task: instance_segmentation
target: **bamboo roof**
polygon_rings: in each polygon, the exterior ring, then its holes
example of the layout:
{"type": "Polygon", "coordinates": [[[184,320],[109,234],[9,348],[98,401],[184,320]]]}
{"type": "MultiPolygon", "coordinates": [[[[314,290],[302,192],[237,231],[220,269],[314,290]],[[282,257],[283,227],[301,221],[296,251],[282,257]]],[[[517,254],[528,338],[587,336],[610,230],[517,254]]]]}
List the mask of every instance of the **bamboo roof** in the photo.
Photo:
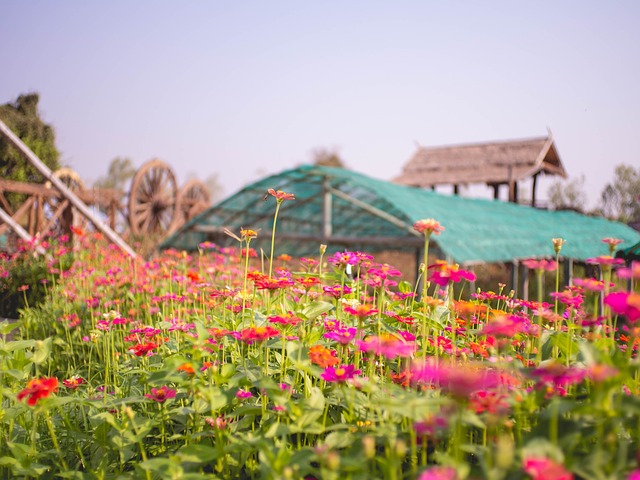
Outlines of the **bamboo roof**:
{"type": "Polygon", "coordinates": [[[399,184],[424,188],[438,185],[449,184],[459,185],[485,183],[489,185],[507,184],[531,177],[541,172],[566,178],[567,174],[561,161],[551,135],[543,137],[517,140],[433,147],[421,147],[405,165],[401,174],[392,181],[399,184]]]}

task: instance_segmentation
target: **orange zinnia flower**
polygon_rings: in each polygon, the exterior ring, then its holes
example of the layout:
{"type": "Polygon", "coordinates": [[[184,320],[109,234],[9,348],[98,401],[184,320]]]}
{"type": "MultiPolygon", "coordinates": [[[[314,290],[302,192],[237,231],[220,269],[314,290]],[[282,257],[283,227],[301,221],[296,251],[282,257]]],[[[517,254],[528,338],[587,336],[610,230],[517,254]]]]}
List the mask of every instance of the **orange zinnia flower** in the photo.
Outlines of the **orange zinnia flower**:
{"type": "Polygon", "coordinates": [[[17,398],[20,401],[27,397],[27,404],[30,406],[35,406],[39,399],[48,397],[52,393],[56,393],[58,386],[58,380],[55,376],[50,378],[40,378],[29,380],[25,389],[18,393],[17,398]]]}
{"type": "Polygon", "coordinates": [[[316,364],[322,368],[325,368],[336,365],[341,361],[335,356],[335,351],[330,350],[321,345],[317,344],[310,347],[309,352],[309,357],[312,363],[316,364]]]}

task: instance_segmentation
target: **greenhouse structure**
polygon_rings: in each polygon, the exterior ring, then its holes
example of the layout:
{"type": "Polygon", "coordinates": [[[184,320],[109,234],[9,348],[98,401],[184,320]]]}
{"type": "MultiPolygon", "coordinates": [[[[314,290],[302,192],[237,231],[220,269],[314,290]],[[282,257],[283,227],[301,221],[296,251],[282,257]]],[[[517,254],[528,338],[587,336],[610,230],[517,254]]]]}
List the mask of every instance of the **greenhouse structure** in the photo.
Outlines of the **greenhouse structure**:
{"type": "Polygon", "coordinates": [[[581,261],[609,253],[607,246],[601,242],[604,237],[623,239],[622,247],[640,242],[640,233],[624,224],[568,211],[549,211],[497,200],[464,198],[391,183],[345,169],[305,165],[272,175],[245,187],[187,222],[163,242],[162,247],[183,250],[195,250],[204,242],[212,242],[221,246],[238,244],[237,240],[224,233],[225,228],[238,234],[241,227],[259,231],[258,237],[250,245],[258,250],[269,252],[276,200],[266,192],[269,188],[295,194],[295,200],[284,200],[279,211],[275,246],[276,252],[299,256],[317,255],[320,244],[328,245],[328,252],[345,249],[371,252],[385,250],[420,251],[425,241],[411,226],[419,219],[435,218],[446,229],[440,235],[432,237],[432,247],[441,258],[467,266],[482,263],[511,262],[529,258],[554,257],[552,238],[564,238],[566,242],[561,251],[563,258],[581,261]]]}

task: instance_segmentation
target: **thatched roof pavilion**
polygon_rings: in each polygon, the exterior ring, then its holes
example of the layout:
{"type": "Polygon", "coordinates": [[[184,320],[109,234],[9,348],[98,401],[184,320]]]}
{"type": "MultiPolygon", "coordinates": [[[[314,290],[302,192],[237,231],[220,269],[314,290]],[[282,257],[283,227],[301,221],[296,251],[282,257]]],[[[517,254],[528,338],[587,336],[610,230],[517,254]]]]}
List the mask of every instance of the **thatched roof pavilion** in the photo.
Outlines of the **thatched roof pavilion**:
{"type": "Polygon", "coordinates": [[[509,201],[518,203],[518,182],[529,178],[533,178],[532,199],[532,206],[535,206],[537,176],[541,173],[560,176],[566,178],[567,174],[556,149],[552,135],[544,137],[516,140],[434,147],[420,147],[414,155],[404,167],[401,175],[394,179],[394,183],[423,188],[434,188],[438,185],[453,185],[456,195],[460,185],[477,184],[483,183],[494,188],[494,198],[498,198],[499,187],[507,184],[509,191],[509,201]]]}

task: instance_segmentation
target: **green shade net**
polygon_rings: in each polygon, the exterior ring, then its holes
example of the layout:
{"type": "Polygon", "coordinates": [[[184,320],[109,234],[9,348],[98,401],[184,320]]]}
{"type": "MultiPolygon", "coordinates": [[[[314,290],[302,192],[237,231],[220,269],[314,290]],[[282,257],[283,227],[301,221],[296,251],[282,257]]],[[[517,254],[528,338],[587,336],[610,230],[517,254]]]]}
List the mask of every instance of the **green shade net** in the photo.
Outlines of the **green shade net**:
{"type": "Polygon", "coordinates": [[[237,241],[222,233],[223,226],[237,233],[240,228],[261,229],[251,246],[269,252],[275,202],[273,196],[265,196],[269,188],[295,194],[296,200],[283,202],[277,221],[276,252],[294,255],[317,255],[320,243],[328,244],[330,250],[343,249],[373,251],[382,249],[415,250],[422,244],[422,239],[410,228],[418,219],[433,218],[445,227],[445,232],[431,238],[439,254],[461,264],[502,262],[528,258],[554,256],[551,238],[564,238],[566,242],[562,249],[562,257],[580,260],[607,254],[609,249],[601,240],[606,237],[623,239],[622,247],[640,242],[640,233],[621,223],[568,211],[548,211],[496,200],[474,199],[444,195],[432,191],[403,186],[372,178],[349,170],[307,165],[282,172],[249,185],[191,220],[163,242],[162,247],[189,250],[196,250],[201,242],[211,241],[219,245],[238,245],[237,241]],[[330,194],[330,237],[323,237],[323,227],[329,220],[323,209],[330,194]]]}

